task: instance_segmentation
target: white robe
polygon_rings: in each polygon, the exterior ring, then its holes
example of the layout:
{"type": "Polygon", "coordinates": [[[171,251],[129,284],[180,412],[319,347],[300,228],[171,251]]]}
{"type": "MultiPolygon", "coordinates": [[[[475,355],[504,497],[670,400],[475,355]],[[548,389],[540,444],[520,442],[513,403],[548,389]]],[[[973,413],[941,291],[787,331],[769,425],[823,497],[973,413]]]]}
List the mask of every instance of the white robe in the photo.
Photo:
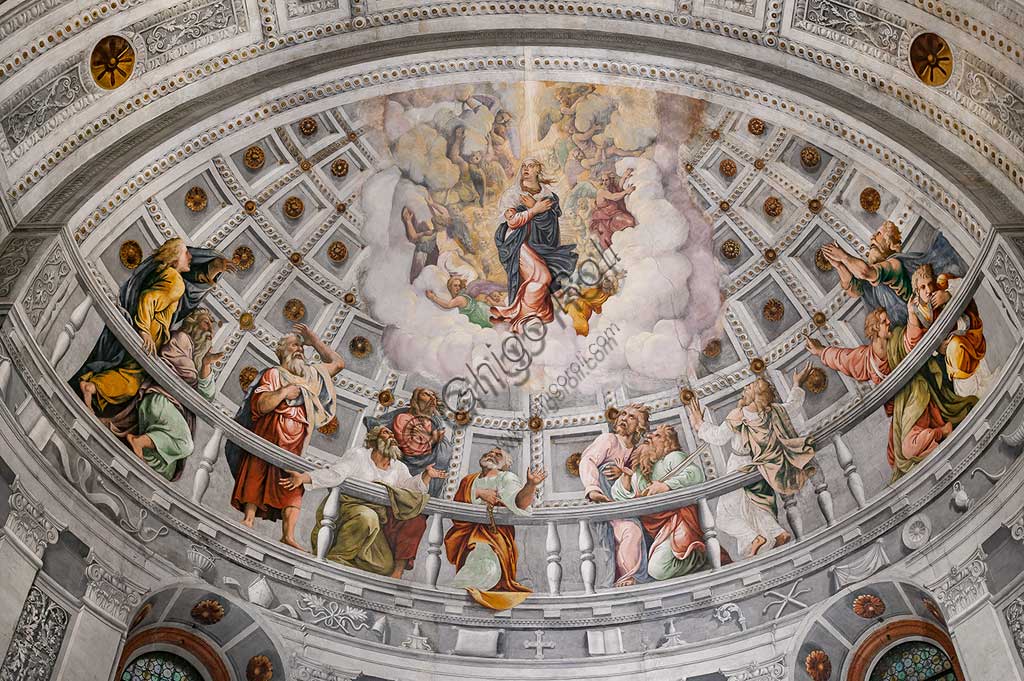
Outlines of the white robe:
{"type": "MultiPolygon", "coordinates": [[[[761,536],[766,540],[759,553],[774,548],[776,537],[786,531],[771,512],[755,502],[741,488],[719,497],[716,516],[716,525],[719,530],[735,538],[741,559],[753,556],[752,545],[756,537],[761,536]]],[[[727,461],[726,474],[734,473],[752,464],[752,457],[748,447],[728,422],[717,425],[713,424],[706,410],[703,423],[697,434],[699,438],[713,445],[731,445],[732,451],[727,461]]],[[[801,387],[794,387],[782,407],[790,416],[796,428],[802,425],[802,409],[805,393],[801,387]]],[[[744,407],[742,416],[747,424],[755,426],[763,422],[760,415],[744,407]]]]}

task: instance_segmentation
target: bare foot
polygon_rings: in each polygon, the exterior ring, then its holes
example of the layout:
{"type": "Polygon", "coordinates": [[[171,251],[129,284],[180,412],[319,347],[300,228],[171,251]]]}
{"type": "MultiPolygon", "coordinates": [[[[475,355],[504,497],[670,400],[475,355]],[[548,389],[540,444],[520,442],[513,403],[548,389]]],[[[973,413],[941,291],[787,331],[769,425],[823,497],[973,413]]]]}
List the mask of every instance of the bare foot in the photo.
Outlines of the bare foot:
{"type": "Polygon", "coordinates": [[[757,535],[754,539],[751,544],[751,555],[756,555],[761,548],[765,545],[767,541],[765,537],[761,535],[757,535]]]}
{"type": "Polygon", "coordinates": [[[96,390],[96,385],[89,381],[81,381],[79,386],[82,394],[82,399],[86,407],[91,411],[93,411],[92,403],[96,390]]]}
{"type": "Polygon", "coordinates": [[[635,586],[636,582],[635,578],[629,577],[619,581],[615,583],[615,587],[622,587],[635,586]]]}
{"type": "Polygon", "coordinates": [[[775,547],[780,546],[785,544],[791,541],[791,535],[787,532],[784,531],[775,537],[775,547]]]}
{"type": "Polygon", "coordinates": [[[251,529],[254,527],[254,518],[243,518],[240,522],[242,523],[241,524],[251,529]]]}
{"type": "Polygon", "coordinates": [[[131,434],[127,434],[126,437],[129,445],[136,456],[140,459],[144,459],[144,448],[142,442],[143,436],[138,436],[131,434]]]}
{"type": "Polygon", "coordinates": [[[401,579],[403,575],[406,567],[405,561],[401,561],[396,563],[396,565],[391,575],[392,578],[397,579],[401,579]]]}
{"type": "Polygon", "coordinates": [[[293,548],[303,553],[308,553],[305,547],[298,543],[294,538],[288,537],[282,537],[280,542],[293,548]]]}
{"type": "Polygon", "coordinates": [[[941,436],[944,438],[950,435],[953,429],[953,425],[948,422],[943,424],[943,425],[940,429],[941,436]]]}

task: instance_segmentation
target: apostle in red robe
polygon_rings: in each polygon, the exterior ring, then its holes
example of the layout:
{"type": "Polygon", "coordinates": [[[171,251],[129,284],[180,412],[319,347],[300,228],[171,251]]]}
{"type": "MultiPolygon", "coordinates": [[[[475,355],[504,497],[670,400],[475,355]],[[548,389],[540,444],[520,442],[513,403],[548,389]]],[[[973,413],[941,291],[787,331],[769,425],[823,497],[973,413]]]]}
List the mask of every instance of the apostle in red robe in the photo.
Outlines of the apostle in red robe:
{"type": "MultiPolygon", "coordinates": [[[[344,360],[305,325],[297,324],[294,333],[281,337],[275,348],[280,366],[265,369],[251,385],[235,418],[238,422],[269,442],[300,456],[309,442],[313,430],[329,423],[335,416],[335,395],[332,377],[344,368],[344,360]],[[306,362],[303,349],[306,344],[312,346],[326,362],[314,365],[306,362]]],[[[229,442],[225,448],[226,458],[236,481],[231,501],[233,507],[244,513],[242,524],[252,528],[256,517],[273,521],[283,519],[281,541],[301,551],[306,551],[295,539],[294,532],[301,505],[303,488],[288,489],[279,483],[288,477],[287,472],[229,442]]]]}

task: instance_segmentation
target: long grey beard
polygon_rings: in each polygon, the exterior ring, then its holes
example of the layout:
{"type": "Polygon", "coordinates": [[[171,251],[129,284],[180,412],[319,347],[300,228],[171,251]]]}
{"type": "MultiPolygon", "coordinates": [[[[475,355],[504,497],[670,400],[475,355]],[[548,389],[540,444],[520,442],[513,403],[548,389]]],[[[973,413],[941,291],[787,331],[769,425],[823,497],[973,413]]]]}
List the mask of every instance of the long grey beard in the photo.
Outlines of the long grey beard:
{"type": "Polygon", "coordinates": [[[305,376],[305,369],[307,365],[303,358],[293,357],[287,359],[282,363],[282,367],[292,374],[299,376],[305,376]]]}
{"type": "Polygon", "coordinates": [[[395,440],[391,440],[389,445],[386,445],[378,443],[377,450],[378,452],[392,460],[401,460],[403,453],[395,440]]]}
{"type": "Polygon", "coordinates": [[[204,332],[193,338],[193,345],[194,345],[192,357],[197,370],[202,368],[203,361],[212,348],[212,333],[208,333],[204,332]]]}

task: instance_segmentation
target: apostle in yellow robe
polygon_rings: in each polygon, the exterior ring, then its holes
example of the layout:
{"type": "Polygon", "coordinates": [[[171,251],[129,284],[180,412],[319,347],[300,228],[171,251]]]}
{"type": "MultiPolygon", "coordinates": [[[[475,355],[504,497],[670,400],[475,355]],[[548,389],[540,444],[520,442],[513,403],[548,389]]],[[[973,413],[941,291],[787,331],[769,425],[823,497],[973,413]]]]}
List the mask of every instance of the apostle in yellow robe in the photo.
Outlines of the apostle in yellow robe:
{"type": "MultiPolygon", "coordinates": [[[[167,241],[139,266],[120,291],[120,303],[131,315],[133,325],[148,353],[156,354],[168,340],[174,327],[197,306],[221,272],[235,269],[231,263],[214,251],[188,248],[181,238],[172,238],[167,241]],[[198,267],[193,267],[194,255],[197,261],[198,267]]],[[[72,379],[71,384],[81,396],[87,407],[101,415],[135,398],[146,377],[140,365],[121,345],[108,329],[104,330],[88,360],[72,379]]]]}

